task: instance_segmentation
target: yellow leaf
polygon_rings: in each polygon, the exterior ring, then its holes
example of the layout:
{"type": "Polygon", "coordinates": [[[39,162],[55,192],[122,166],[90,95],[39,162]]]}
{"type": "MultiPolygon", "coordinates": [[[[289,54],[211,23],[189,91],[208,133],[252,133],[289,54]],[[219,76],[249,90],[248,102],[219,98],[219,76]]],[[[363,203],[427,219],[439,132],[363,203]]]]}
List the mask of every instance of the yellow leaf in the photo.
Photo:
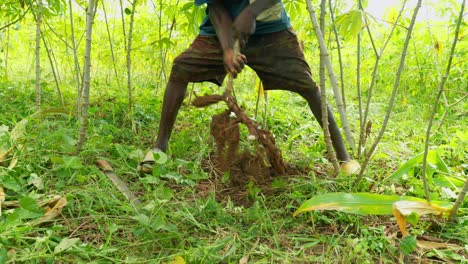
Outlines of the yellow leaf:
{"type": "Polygon", "coordinates": [[[169,264],[186,264],[186,263],[183,257],[179,256],[176,256],[175,258],[168,262],[166,263],[169,264]]]}
{"type": "Polygon", "coordinates": [[[428,214],[441,215],[445,213],[450,213],[451,209],[440,207],[429,203],[425,201],[398,201],[392,204],[392,212],[396,219],[401,232],[402,232],[403,236],[407,236],[409,234],[406,228],[406,216],[411,215],[409,214],[415,213],[419,215],[424,215],[428,214]]]}
{"type": "Polygon", "coordinates": [[[46,213],[41,217],[31,222],[31,226],[36,226],[41,225],[41,224],[52,220],[58,216],[59,216],[62,210],[67,203],[67,199],[64,197],[62,197],[58,199],[58,200],[54,198],[55,199],[51,202],[54,203],[52,208],[48,209],[46,213]]]}
{"type": "Polygon", "coordinates": [[[408,100],[406,95],[404,95],[402,99],[402,104],[405,108],[407,106],[408,100]]]}
{"type": "Polygon", "coordinates": [[[445,208],[432,204],[429,203],[425,201],[398,201],[393,204],[393,208],[394,208],[398,210],[405,216],[409,215],[414,212],[418,214],[419,215],[424,215],[429,214],[440,215],[445,213],[449,213],[451,210],[451,208],[445,208]]]}

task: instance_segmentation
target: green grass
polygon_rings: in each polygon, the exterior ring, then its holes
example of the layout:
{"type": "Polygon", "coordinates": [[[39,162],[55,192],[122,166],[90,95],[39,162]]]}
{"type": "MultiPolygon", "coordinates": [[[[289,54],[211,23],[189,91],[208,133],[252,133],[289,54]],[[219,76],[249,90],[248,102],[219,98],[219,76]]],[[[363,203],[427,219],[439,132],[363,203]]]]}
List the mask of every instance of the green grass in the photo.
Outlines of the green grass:
{"type": "MultiPolygon", "coordinates": [[[[240,206],[230,199],[216,200],[214,185],[201,167],[202,160],[207,158],[214,146],[209,134],[209,123],[212,115],[224,109],[221,105],[198,110],[184,104],[170,146],[170,161],[163,165],[164,177],[139,177],[135,167],[155,135],[159,116],[160,98],[143,91],[137,94],[134,119],[137,125],[137,133],[132,132],[130,122],[126,113],[126,102],[121,99],[109,101],[107,97],[94,98],[100,104],[92,107],[88,141],[81,155],[71,156],[76,142],[78,121],[73,115],[49,115],[39,120],[31,120],[26,129],[24,149],[15,151],[19,162],[11,171],[0,166],[8,200],[17,200],[27,196],[40,201],[54,194],[66,196],[68,204],[57,219],[37,227],[28,226],[29,216],[11,221],[12,210],[5,210],[0,218],[0,260],[7,258],[9,263],[168,263],[179,255],[188,263],[238,263],[242,257],[248,257],[250,263],[393,263],[426,259],[431,255],[439,255],[439,259],[452,260],[467,257],[463,249],[452,249],[448,251],[418,251],[406,257],[402,256],[399,248],[400,238],[396,222],[390,217],[372,217],[351,215],[335,212],[313,212],[293,219],[292,214],[301,203],[315,194],[352,190],[354,178],[339,177],[335,179],[328,177],[331,168],[324,158],[325,148],[318,125],[309,120],[308,109],[297,96],[286,96],[280,92],[270,93],[270,108],[267,117],[268,128],[276,135],[278,144],[289,163],[314,168],[308,175],[296,175],[280,179],[270,186],[273,191],[261,191],[267,186],[251,186],[244,189],[252,203],[250,207],[240,206]],[[143,201],[143,206],[134,209],[93,163],[98,158],[107,159],[114,167],[116,172],[143,201]],[[58,244],[68,238],[80,239],[68,249],[54,254],[58,244]],[[43,187],[39,188],[31,183],[36,177],[42,181],[43,187]],[[10,180],[6,183],[5,174],[10,180]]],[[[396,183],[392,186],[379,186],[379,180],[387,176],[423,146],[423,120],[408,121],[408,114],[399,110],[366,176],[368,180],[360,186],[365,190],[371,187],[373,192],[408,193],[406,183],[396,183]]],[[[0,123],[12,127],[32,113],[33,99],[28,89],[12,89],[20,84],[2,83],[2,92],[8,103],[1,105],[0,123]]],[[[431,226],[430,221],[424,221],[410,231],[414,234],[436,238],[463,246],[468,242],[463,234],[467,233],[466,216],[461,216],[458,222],[431,226]]],[[[255,96],[250,90],[240,88],[238,93],[248,113],[254,113],[255,96]]],[[[461,153],[447,151],[445,157],[449,166],[455,167],[463,161],[449,160],[461,153]]],[[[44,109],[52,105],[54,94],[45,92],[44,109]]],[[[445,141],[444,133],[437,133],[437,137],[445,141]]],[[[12,160],[5,160],[4,167],[12,160]]]]}

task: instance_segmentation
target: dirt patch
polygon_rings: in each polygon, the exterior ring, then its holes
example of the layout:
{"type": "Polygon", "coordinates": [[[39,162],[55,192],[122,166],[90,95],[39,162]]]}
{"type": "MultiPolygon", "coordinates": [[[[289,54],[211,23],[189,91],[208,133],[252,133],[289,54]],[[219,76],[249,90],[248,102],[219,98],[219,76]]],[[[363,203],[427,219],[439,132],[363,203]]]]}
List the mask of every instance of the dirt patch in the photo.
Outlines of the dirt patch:
{"type": "Polygon", "coordinates": [[[254,120],[250,119],[238,105],[234,98],[223,95],[209,95],[196,98],[192,104],[198,107],[204,107],[222,101],[227,104],[228,109],[221,113],[213,116],[210,128],[210,132],[216,144],[216,152],[211,154],[202,164],[203,168],[212,176],[209,180],[201,182],[198,187],[202,190],[210,191],[214,188],[217,201],[225,201],[229,199],[238,205],[249,206],[253,203],[255,196],[260,192],[266,195],[274,194],[275,188],[272,188],[272,182],[280,177],[302,174],[308,172],[287,165],[283,160],[280,150],[276,147],[274,137],[268,130],[260,129],[260,125],[254,120]],[[241,150],[240,128],[241,124],[246,126],[250,134],[244,145],[249,147],[241,150]]]}

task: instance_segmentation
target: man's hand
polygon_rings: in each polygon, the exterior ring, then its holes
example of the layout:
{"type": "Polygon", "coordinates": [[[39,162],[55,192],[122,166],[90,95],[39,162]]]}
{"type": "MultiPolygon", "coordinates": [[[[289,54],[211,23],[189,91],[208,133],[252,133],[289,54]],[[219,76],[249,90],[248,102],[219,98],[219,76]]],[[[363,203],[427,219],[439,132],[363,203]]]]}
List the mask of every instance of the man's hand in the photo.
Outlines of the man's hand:
{"type": "Polygon", "coordinates": [[[238,40],[239,40],[240,47],[241,49],[245,47],[248,41],[249,37],[253,34],[254,34],[256,27],[256,16],[252,10],[251,6],[248,6],[243,10],[235,20],[233,24],[234,30],[234,38],[238,40]]]}
{"type": "Polygon", "coordinates": [[[228,73],[232,74],[234,78],[241,72],[247,62],[246,56],[240,53],[236,56],[233,54],[235,53],[233,49],[228,49],[224,50],[224,57],[223,59],[225,68],[228,73]]]}

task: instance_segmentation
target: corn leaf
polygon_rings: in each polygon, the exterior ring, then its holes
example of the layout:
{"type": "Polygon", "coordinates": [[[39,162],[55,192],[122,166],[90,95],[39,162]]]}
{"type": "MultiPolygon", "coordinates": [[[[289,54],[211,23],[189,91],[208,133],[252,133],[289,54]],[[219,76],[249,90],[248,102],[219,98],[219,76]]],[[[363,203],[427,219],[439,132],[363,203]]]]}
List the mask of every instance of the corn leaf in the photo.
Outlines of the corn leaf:
{"type": "MultiPolygon", "coordinates": [[[[420,201],[424,202],[426,200],[414,197],[406,197],[394,195],[389,195],[366,193],[327,193],[312,198],[303,203],[294,214],[294,217],[304,212],[316,210],[335,210],[348,213],[378,215],[392,215],[392,208],[394,203],[400,201],[420,201]]],[[[448,207],[447,203],[436,201],[431,202],[439,206],[448,207]]]]}

